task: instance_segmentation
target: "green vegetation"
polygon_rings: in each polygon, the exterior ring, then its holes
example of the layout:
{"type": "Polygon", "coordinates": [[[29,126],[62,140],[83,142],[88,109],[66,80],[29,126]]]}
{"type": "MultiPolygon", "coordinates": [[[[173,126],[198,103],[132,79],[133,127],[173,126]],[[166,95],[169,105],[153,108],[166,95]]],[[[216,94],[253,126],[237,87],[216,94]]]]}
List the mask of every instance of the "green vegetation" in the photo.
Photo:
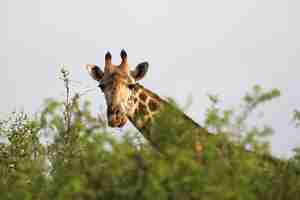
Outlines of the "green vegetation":
{"type": "MultiPolygon", "coordinates": [[[[272,158],[269,154],[269,145],[263,138],[273,134],[272,127],[252,127],[246,124],[249,115],[260,105],[267,102],[280,95],[278,90],[265,91],[256,85],[252,92],[246,94],[241,106],[237,109],[221,109],[219,105],[220,99],[216,96],[209,96],[212,103],[211,107],[207,109],[205,127],[219,134],[209,141],[203,155],[203,163],[199,164],[185,148],[175,145],[169,151],[175,152],[168,157],[160,153],[135,131],[130,131],[121,136],[111,132],[106,126],[103,119],[92,115],[89,102],[81,100],[79,96],[69,97],[68,79],[66,75],[64,79],[68,93],[67,100],[61,101],[53,99],[47,99],[42,111],[34,117],[29,117],[23,112],[12,113],[10,117],[0,121],[0,136],[7,138],[8,142],[0,144],[0,199],[56,200],[79,199],[181,199],[230,200],[234,199],[253,200],[260,199],[267,200],[300,199],[300,150],[296,152],[295,156],[287,160],[279,160],[272,158]],[[50,142],[44,143],[46,137],[51,138],[50,142]],[[245,146],[254,152],[244,151],[245,146]]],[[[170,128],[168,123],[162,124],[158,131],[167,136],[159,139],[174,141],[172,131],[188,133],[190,129],[189,125],[180,124],[180,128],[170,128]]],[[[161,116],[169,122],[174,116],[166,113],[161,116]]],[[[296,110],[294,118],[297,126],[300,121],[299,113],[296,110]]]]}

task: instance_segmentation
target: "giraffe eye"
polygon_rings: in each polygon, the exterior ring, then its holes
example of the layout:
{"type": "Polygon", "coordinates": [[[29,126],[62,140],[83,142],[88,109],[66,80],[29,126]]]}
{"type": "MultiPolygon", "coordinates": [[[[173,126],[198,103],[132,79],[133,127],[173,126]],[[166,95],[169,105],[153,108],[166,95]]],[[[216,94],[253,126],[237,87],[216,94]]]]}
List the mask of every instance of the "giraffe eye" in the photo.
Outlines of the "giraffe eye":
{"type": "Polygon", "coordinates": [[[100,83],[99,86],[102,91],[105,89],[105,85],[100,83]]]}

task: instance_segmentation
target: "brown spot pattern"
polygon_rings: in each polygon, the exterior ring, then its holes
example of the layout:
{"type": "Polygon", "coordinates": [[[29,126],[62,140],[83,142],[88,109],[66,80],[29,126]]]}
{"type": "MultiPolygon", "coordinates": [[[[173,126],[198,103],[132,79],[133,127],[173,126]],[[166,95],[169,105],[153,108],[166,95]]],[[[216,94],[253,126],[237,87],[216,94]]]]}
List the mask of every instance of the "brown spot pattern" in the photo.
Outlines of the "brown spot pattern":
{"type": "Polygon", "coordinates": [[[155,101],[151,100],[150,100],[148,104],[149,105],[150,111],[156,111],[158,109],[158,105],[155,101]]]}
{"type": "Polygon", "coordinates": [[[142,91],[139,95],[140,99],[144,102],[146,102],[147,98],[147,95],[143,92],[142,91]]]}
{"type": "Polygon", "coordinates": [[[139,113],[141,113],[143,115],[148,115],[149,114],[147,108],[144,104],[140,103],[139,102],[138,110],[139,108],[139,113]]]}

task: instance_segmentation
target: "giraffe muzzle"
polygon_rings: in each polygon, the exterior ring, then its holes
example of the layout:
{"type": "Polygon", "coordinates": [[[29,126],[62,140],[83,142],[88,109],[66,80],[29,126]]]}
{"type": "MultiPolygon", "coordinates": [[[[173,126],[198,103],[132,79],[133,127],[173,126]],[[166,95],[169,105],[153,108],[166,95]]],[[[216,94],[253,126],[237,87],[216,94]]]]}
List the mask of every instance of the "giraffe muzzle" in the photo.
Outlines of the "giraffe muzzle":
{"type": "Polygon", "coordinates": [[[127,120],[127,117],[123,117],[119,118],[115,118],[110,120],[108,120],[108,125],[111,127],[117,127],[121,128],[122,127],[126,124],[127,120]]]}
{"type": "Polygon", "coordinates": [[[120,127],[120,128],[124,126],[125,125],[127,121],[127,117],[126,116],[123,112],[121,108],[121,107],[118,106],[112,109],[108,109],[108,125],[111,127],[120,127]]]}

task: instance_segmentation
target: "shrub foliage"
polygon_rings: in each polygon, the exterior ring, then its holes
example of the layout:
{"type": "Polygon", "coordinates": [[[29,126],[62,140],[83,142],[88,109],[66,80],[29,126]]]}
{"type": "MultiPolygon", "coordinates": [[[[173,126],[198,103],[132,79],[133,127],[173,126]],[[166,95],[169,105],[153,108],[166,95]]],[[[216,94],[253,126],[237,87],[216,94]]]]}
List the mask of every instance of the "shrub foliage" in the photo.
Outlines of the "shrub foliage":
{"type": "MultiPolygon", "coordinates": [[[[104,120],[99,116],[95,117],[91,113],[90,103],[80,99],[78,95],[63,101],[52,99],[46,100],[42,110],[34,117],[29,117],[23,112],[12,113],[7,119],[2,119],[0,123],[0,135],[8,141],[0,143],[0,199],[41,199],[45,200],[88,199],[198,199],[212,200],[219,199],[225,200],[240,199],[248,200],[265,199],[300,199],[300,151],[288,160],[282,160],[276,159],[269,155],[269,145],[263,138],[274,132],[270,126],[254,127],[247,125],[247,118],[258,106],[280,95],[279,90],[264,91],[259,86],[255,86],[252,92],[246,94],[239,109],[222,109],[219,105],[219,97],[212,95],[208,96],[213,104],[207,109],[205,127],[216,133],[206,146],[203,156],[203,162],[199,164],[185,148],[180,148],[173,133],[178,131],[188,135],[190,129],[189,125],[182,124],[178,127],[170,127],[170,121],[174,116],[167,112],[160,117],[167,122],[161,124],[158,130],[162,136],[160,140],[168,140],[175,144],[167,151],[174,152],[167,156],[163,155],[136,131],[128,131],[120,136],[107,127],[104,120]]],[[[299,125],[299,115],[295,111],[295,120],[299,125]]]]}

